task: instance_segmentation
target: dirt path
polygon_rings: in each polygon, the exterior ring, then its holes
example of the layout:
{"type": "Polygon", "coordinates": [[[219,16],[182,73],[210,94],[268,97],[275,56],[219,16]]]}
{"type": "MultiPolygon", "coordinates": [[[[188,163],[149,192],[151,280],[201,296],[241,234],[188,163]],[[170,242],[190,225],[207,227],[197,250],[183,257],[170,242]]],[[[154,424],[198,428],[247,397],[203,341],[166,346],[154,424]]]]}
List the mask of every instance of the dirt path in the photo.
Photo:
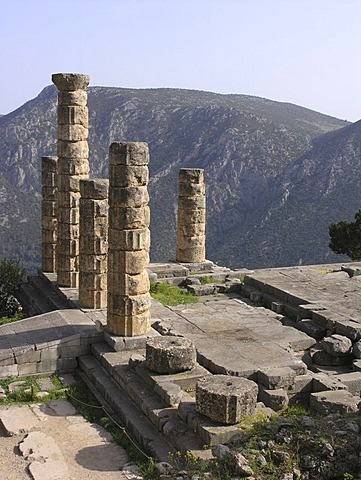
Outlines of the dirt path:
{"type": "Polygon", "coordinates": [[[55,400],[47,403],[21,406],[4,406],[0,408],[0,474],[1,480],[27,480],[31,477],[35,480],[65,480],[69,479],[86,480],[127,480],[141,478],[130,472],[121,471],[129,461],[128,456],[123,448],[112,442],[110,434],[99,425],[87,423],[82,416],[77,415],[71,404],[65,400],[55,400]]]}

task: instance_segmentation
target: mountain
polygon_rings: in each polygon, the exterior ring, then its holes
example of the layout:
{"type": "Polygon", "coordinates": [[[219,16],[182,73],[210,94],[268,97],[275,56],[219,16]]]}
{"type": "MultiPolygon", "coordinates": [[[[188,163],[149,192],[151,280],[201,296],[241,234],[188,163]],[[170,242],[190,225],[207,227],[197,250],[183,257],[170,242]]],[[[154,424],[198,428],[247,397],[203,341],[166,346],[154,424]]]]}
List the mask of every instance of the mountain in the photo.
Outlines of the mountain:
{"type": "MultiPolygon", "coordinates": [[[[328,223],[343,218],[351,218],[361,202],[357,195],[361,174],[355,169],[360,161],[360,147],[361,125],[348,123],[298,106],[245,95],[224,95],[200,91],[173,89],[131,89],[90,86],[88,100],[90,119],[89,139],[91,172],[92,177],[106,177],[108,170],[108,148],[111,141],[147,141],[151,151],[149,191],[150,195],[152,244],[151,257],[153,261],[165,261],[175,257],[175,220],[178,170],[183,167],[204,167],[207,189],[207,258],[227,266],[261,267],[342,260],[328,249],[328,223]]],[[[40,202],[41,156],[56,153],[56,118],[57,98],[55,86],[48,86],[35,98],[9,114],[0,117],[0,225],[0,256],[20,255],[28,266],[38,266],[40,262],[40,202]]]]}

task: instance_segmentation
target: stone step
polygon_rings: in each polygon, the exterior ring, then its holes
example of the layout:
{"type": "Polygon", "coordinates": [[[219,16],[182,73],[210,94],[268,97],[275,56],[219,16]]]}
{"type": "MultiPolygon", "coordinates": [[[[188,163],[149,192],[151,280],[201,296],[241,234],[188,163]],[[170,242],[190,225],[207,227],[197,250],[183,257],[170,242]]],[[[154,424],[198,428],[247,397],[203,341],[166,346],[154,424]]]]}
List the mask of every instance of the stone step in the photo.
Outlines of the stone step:
{"type": "Polygon", "coordinates": [[[24,282],[24,283],[20,285],[19,289],[16,295],[20,303],[25,311],[29,316],[33,316],[48,312],[52,310],[49,305],[46,298],[43,294],[39,292],[28,282],[24,282]]]}
{"type": "Polygon", "coordinates": [[[52,310],[59,310],[71,308],[69,304],[59,292],[55,290],[50,282],[46,280],[42,276],[38,275],[28,276],[28,281],[32,287],[44,296],[46,296],[48,302],[52,308],[52,310]]]}
{"type": "Polygon", "coordinates": [[[152,455],[159,461],[169,462],[171,456],[177,454],[173,448],[156,429],[150,421],[137,407],[127,394],[105,370],[93,356],[83,356],[79,358],[79,368],[78,373],[101,404],[112,414],[119,418],[121,424],[124,425],[127,433],[146,453],[152,455]]]}
{"type": "MultiPolygon", "coordinates": [[[[133,368],[129,367],[129,358],[137,352],[132,351],[114,352],[109,350],[108,344],[94,344],[92,348],[93,353],[107,372],[123,390],[127,393],[129,397],[143,414],[149,419],[157,430],[162,433],[175,449],[183,453],[190,452],[200,458],[210,458],[211,454],[209,450],[204,450],[204,443],[182,420],[178,415],[178,410],[176,406],[170,406],[171,401],[167,402],[165,398],[157,392],[138,375],[133,368]]],[[[171,393],[168,398],[171,400],[171,393]]]]}

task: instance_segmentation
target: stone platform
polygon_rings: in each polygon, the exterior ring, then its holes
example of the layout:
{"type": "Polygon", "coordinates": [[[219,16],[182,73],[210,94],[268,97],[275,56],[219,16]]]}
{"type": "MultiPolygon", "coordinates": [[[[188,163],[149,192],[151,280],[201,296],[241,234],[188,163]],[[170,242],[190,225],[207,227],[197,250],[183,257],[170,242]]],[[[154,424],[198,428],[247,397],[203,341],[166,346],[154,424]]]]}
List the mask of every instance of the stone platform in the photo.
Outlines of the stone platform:
{"type": "Polygon", "coordinates": [[[207,289],[213,294],[201,296],[198,304],[165,307],[153,300],[151,308],[152,324],[151,335],[177,335],[188,338],[196,345],[198,365],[191,374],[156,375],[149,372],[144,364],[145,347],[135,343],[133,350],[117,351],[104,341],[104,328],[106,324],[106,311],[100,310],[80,309],[77,302],[77,289],[58,288],[54,275],[40,276],[67,305],[67,309],[50,312],[0,327],[0,376],[23,375],[42,372],[77,370],[103,404],[108,404],[124,424],[134,439],[149,450],[157,458],[165,460],[169,452],[190,450],[199,456],[206,457],[210,452],[203,449],[203,444],[214,445],[231,439],[238,435],[236,427],[217,424],[197,413],[195,407],[195,383],[201,375],[224,374],[248,378],[258,384],[258,401],[277,411],[289,402],[301,401],[322,412],[325,401],[320,392],[344,391],[348,394],[327,395],[327,410],[340,410],[340,398],[347,398],[347,408],[355,409],[360,400],[361,374],[357,359],[346,365],[323,366],[314,363],[315,353],[321,349],[319,339],[336,333],[349,338],[353,345],[361,336],[361,285],[358,274],[361,264],[306,266],[253,271],[245,270],[234,271],[213,265],[209,262],[206,269],[193,270],[180,264],[161,264],[149,265],[149,274],[156,280],[182,284],[196,283],[196,277],[206,274],[218,282],[233,281],[237,289],[207,289]],[[238,278],[244,275],[244,285],[238,278]]]}

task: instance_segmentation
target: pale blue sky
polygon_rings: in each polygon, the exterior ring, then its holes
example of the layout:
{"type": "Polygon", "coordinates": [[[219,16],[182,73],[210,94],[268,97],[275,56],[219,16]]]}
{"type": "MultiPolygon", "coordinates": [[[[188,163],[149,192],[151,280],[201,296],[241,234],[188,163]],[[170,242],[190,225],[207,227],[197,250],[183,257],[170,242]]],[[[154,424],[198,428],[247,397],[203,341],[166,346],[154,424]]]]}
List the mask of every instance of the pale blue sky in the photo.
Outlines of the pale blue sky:
{"type": "Polygon", "coordinates": [[[43,87],[51,83],[51,74],[55,72],[89,73],[92,85],[101,85],[138,88],[159,87],[177,87],[212,91],[216,92],[249,94],[292,103],[354,122],[361,117],[361,0],[0,0],[0,113],[8,113],[37,95],[43,87]]]}

